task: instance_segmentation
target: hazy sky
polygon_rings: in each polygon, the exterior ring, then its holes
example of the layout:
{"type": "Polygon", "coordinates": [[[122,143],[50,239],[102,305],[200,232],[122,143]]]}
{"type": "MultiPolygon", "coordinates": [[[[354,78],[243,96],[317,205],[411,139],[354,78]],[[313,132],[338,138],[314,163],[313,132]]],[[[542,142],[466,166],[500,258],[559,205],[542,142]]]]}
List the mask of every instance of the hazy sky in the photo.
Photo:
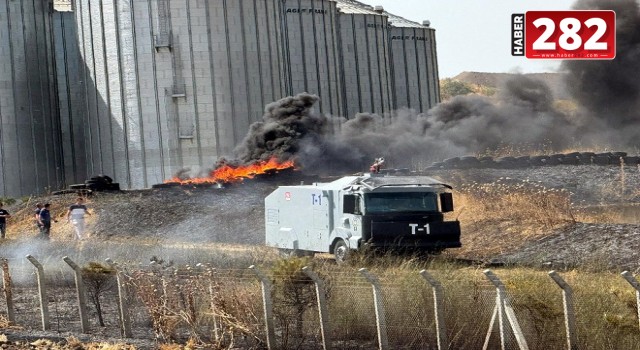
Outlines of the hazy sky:
{"type": "Polygon", "coordinates": [[[432,27],[436,29],[436,35],[440,78],[452,77],[464,71],[497,72],[555,72],[559,65],[560,60],[532,60],[521,57],[513,57],[510,53],[510,21],[512,13],[523,13],[529,10],[569,10],[574,0],[455,0],[451,1],[441,0],[359,0],[372,6],[381,5],[389,12],[420,23],[424,20],[429,20],[432,27]]]}

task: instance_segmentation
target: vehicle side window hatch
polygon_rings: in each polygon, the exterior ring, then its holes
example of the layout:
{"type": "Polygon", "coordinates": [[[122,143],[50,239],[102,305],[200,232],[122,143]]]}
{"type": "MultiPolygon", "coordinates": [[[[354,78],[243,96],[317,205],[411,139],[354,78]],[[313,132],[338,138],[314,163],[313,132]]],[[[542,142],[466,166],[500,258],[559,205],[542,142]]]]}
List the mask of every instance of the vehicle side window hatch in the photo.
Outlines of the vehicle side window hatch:
{"type": "Polygon", "coordinates": [[[446,192],[442,192],[444,193],[440,193],[440,197],[441,211],[444,213],[448,212],[452,212],[454,210],[453,205],[453,197],[452,193],[446,192]]]}
{"type": "Polygon", "coordinates": [[[354,214],[358,211],[357,207],[358,197],[354,195],[344,195],[343,200],[343,213],[348,214],[354,214]]]}

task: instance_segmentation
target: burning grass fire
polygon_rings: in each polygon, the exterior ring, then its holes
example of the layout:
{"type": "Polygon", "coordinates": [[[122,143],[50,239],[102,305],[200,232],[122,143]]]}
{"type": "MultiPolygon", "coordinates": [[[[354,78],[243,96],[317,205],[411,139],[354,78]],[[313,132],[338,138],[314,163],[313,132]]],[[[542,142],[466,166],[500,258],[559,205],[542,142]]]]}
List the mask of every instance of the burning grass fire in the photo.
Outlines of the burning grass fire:
{"type": "Polygon", "coordinates": [[[275,157],[265,161],[261,161],[246,165],[237,166],[223,163],[215,169],[211,171],[208,177],[193,178],[183,179],[179,177],[175,177],[165,181],[165,184],[179,184],[183,185],[204,184],[227,183],[234,183],[243,181],[245,179],[251,179],[258,175],[260,175],[282,170],[295,169],[295,163],[291,160],[281,162],[275,157]]]}

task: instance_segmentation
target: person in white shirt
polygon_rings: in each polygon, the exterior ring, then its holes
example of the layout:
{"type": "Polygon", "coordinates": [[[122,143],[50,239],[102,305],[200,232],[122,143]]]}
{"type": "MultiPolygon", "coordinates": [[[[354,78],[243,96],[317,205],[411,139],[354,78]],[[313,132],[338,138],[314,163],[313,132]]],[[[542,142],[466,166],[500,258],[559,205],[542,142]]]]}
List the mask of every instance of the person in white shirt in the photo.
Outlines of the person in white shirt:
{"type": "Polygon", "coordinates": [[[84,220],[84,215],[91,215],[88,210],[84,203],[84,198],[78,197],[75,203],[70,206],[66,215],[67,221],[72,223],[74,227],[77,239],[81,241],[84,237],[84,231],[85,227],[84,220]]]}

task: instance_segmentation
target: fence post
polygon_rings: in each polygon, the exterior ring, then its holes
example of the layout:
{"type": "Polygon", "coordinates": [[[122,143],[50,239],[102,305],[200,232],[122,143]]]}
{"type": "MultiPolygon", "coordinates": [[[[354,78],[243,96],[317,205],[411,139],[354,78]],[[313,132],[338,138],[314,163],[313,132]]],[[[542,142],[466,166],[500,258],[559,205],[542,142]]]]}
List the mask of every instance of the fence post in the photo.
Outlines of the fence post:
{"type": "Polygon", "coordinates": [[[573,301],[573,292],[571,286],[555,271],[550,271],[548,274],[563,291],[563,303],[565,319],[565,323],[567,342],[567,349],[573,350],[578,349],[576,335],[576,323],[574,306],[573,301]]]}
{"type": "MultiPolygon", "coordinates": [[[[506,288],[499,278],[490,270],[488,269],[483,272],[496,288],[496,308],[494,312],[497,313],[500,325],[501,347],[504,350],[506,346],[506,342],[504,318],[506,316],[514,336],[521,350],[529,350],[528,345],[516,317],[515,313],[512,308],[506,295],[506,288]]],[[[488,341],[485,341],[485,348],[488,344],[488,341]]],[[[492,316],[492,325],[494,320],[492,316]]]]}
{"type": "Polygon", "coordinates": [[[6,300],[7,313],[7,317],[10,322],[14,323],[15,319],[12,288],[12,282],[10,273],[9,268],[8,261],[6,258],[2,258],[1,261],[2,266],[3,282],[3,287],[6,300]]]}
{"type": "Polygon", "coordinates": [[[87,318],[86,295],[85,287],[82,275],[82,271],[80,267],[68,257],[66,256],[62,259],[74,270],[78,304],[81,323],[82,331],[84,333],[88,333],[89,329],[89,323],[87,318]]]}
{"type": "Polygon", "coordinates": [[[274,326],[271,293],[271,289],[272,285],[268,277],[254,265],[252,265],[248,268],[254,272],[261,282],[262,290],[263,301],[265,321],[267,338],[267,347],[271,350],[276,349],[275,338],[275,330],[274,326]]]}
{"type": "Polygon", "coordinates": [[[2,268],[3,286],[5,297],[6,298],[7,316],[8,320],[13,323],[15,322],[15,318],[13,298],[12,282],[11,275],[9,269],[8,261],[6,258],[2,258],[1,261],[2,268]]]}
{"type": "Polygon", "coordinates": [[[129,313],[129,299],[126,285],[124,281],[124,273],[112,259],[108,258],[105,260],[109,266],[116,270],[116,278],[118,294],[118,301],[120,321],[121,331],[122,336],[126,338],[132,338],[131,327],[131,321],[129,313]]]}
{"type": "Polygon", "coordinates": [[[217,306],[216,305],[216,290],[214,286],[214,279],[216,272],[216,268],[208,268],[208,274],[211,278],[209,282],[208,289],[210,301],[210,305],[212,313],[213,329],[214,341],[219,342],[221,337],[218,322],[219,322],[216,313],[217,306]]]}
{"type": "Polygon", "coordinates": [[[634,276],[628,271],[624,271],[621,275],[635,290],[636,298],[636,305],[638,316],[639,324],[640,322],[640,284],[634,276]]]}
{"type": "Polygon", "coordinates": [[[306,266],[301,269],[314,283],[316,288],[317,301],[318,307],[321,331],[323,342],[323,349],[327,350],[331,349],[331,341],[330,336],[328,330],[329,321],[328,320],[328,315],[326,299],[326,291],[324,283],[322,279],[313,271],[308,267],[306,266]]]}
{"type": "Polygon", "coordinates": [[[44,331],[49,330],[50,328],[50,316],[49,312],[46,285],[45,277],[43,267],[36,258],[30,255],[26,255],[26,258],[35,266],[36,270],[38,287],[39,295],[39,299],[41,311],[41,317],[42,327],[44,331]]]}
{"type": "Polygon", "coordinates": [[[495,274],[490,270],[488,269],[483,272],[489,280],[493,283],[496,288],[496,313],[498,317],[499,328],[501,347],[502,350],[505,350],[506,346],[506,339],[504,327],[504,307],[505,287],[495,274]]]}
{"type": "Polygon", "coordinates": [[[378,281],[377,277],[373,275],[365,268],[362,268],[358,271],[371,283],[373,291],[374,304],[376,316],[377,329],[379,344],[379,349],[384,350],[389,349],[388,339],[387,332],[386,320],[384,308],[382,291],[378,281]]]}
{"type": "Polygon", "coordinates": [[[498,311],[498,304],[496,304],[492,312],[492,316],[490,322],[487,334],[486,334],[485,339],[482,350],[487,350],[489,346],[489,344],[494,327],[498,311]]]}
{"type": "Polygon", "coordinates": [[[434,278],[425,270],[421,270],[420,275],[429,283],[432,288],[434,301],[434,314],[436,329],[437,344],[439,350],[448,349],[449,346],[446,333],[446,329],[443,317],[444,316],[443,301],[443,291],[442,284],[434,278]]]}
{"type": "Polygon", "coordinates": [[[5,258],[1,259],[3,278],[3,287],[6,300],[7,312],[7,317],[10,322],[14,323],[15,321],[14,307],[12,295],[12,285],[11,276],[9,270],[8,260],[5,258]]]}

